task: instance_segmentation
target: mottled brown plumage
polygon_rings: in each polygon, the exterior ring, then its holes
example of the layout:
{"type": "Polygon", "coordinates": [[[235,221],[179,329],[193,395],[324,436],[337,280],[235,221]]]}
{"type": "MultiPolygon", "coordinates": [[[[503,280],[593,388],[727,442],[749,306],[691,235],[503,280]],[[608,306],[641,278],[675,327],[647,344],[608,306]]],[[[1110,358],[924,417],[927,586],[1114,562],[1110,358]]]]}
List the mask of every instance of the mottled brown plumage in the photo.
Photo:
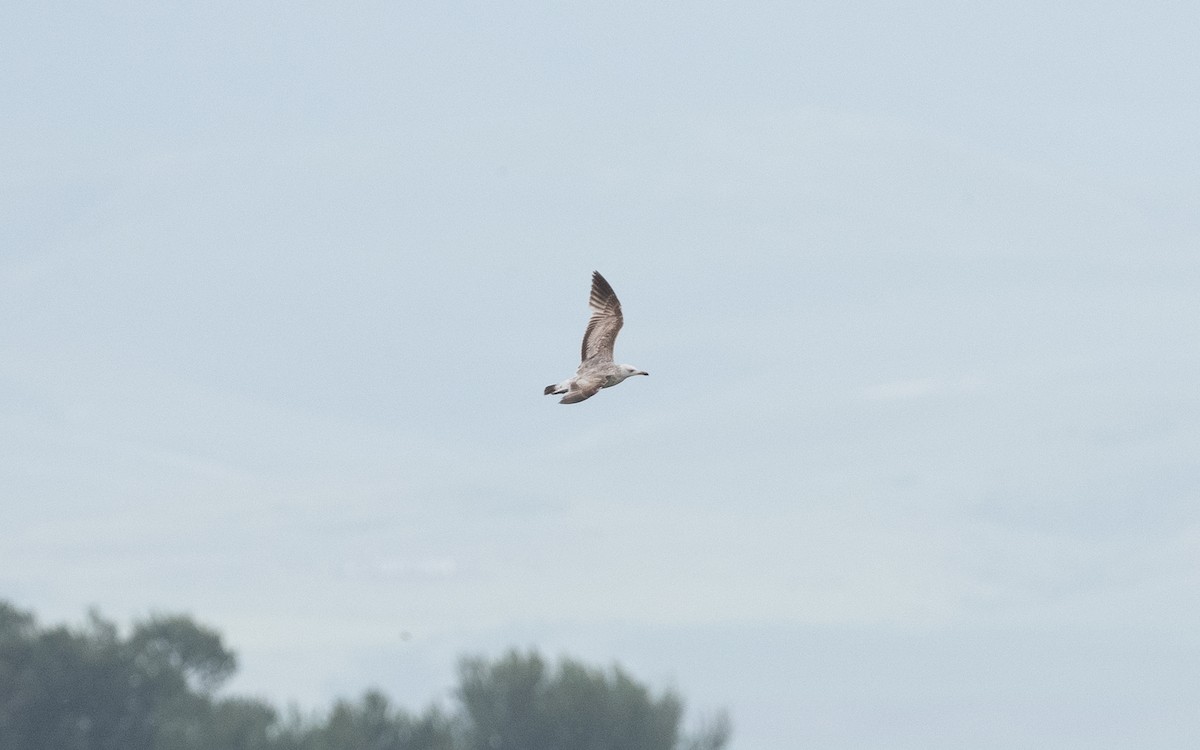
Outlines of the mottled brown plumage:
{"type": "Polygon", "coordinates": [[[611,286],[598,272],[594,272],[589,300],[589,305],[593,311],[586,328],[581,349],[581,361],[596,358],[613,362],[613,351],[616,338],[623,324],[623,318],[620,303],[611,286]]]}
{"type": "Polygon", "coordinates": [[[593,272],[589,304],[593,312],[586,327],[581,349],[581,362],[575,376],[561,383],[549,385],[544,390],[544,395],[565,394],[560,403],[566,404],[577,403],[591,397],[602,388],[611,387],[634,375],[649,375],[631,365],[616,365],[613,360],[613,351],[616,338],[623,325],[623,317],[620,303],[613,289],[599,272],[593,272]]]}

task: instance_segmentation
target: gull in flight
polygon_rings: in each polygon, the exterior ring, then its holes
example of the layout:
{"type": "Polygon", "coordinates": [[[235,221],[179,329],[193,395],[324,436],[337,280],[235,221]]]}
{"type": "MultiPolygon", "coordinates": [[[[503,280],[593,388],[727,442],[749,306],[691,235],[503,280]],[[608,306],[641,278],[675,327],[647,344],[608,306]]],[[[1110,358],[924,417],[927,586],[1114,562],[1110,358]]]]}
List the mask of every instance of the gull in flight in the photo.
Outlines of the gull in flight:
{"type": "Polygon", "coordinates": [[[581,362],[574,376],[559,383],[547,386],[544,390],[545,395],[556,395],[565,394],[559,403],[570,404],[581,402],[596,394],[600,389],[617,385],[629,377],[648,373],[630,365],[613,363],[613,349],[617,335],[624,323],[619,301],[612,288],[599,272],[593,271],[589,305],[593,312],[588,322],[582,344],[581,362]]]}

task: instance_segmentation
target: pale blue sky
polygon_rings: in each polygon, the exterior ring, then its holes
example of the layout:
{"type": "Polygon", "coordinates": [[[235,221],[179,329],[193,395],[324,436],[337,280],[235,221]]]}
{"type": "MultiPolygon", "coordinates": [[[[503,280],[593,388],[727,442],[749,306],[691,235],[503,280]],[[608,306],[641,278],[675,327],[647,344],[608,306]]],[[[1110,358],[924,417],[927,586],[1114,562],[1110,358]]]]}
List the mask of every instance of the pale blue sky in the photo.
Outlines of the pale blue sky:
{"type": "Polygon", "coordinates": [[[0,547],[0,595],[51,620],[78,620],[89,605],[125,622],[153,611],[187,611],[221,629],[243,658],[234,689],[310,706],[378,684],[414,708],[446,695],[457,655],[530,645],[603,663],[616,659],[656,686],[676,685],[698,714],[728,706],[736,723],[733,748],[1171,748],[1200,736],[1200,345],[1200,145],[1200,14],[1190,3],[1104,4],[675,3],[590,6],[563,3],[121,4],[5,4],[0,44],[0,465],[6,535],[0,547]],[[575,368],[591,270],[607,276],[627,312],[617,356],[652,373],[568,408],[540,394],[575,368]]]}

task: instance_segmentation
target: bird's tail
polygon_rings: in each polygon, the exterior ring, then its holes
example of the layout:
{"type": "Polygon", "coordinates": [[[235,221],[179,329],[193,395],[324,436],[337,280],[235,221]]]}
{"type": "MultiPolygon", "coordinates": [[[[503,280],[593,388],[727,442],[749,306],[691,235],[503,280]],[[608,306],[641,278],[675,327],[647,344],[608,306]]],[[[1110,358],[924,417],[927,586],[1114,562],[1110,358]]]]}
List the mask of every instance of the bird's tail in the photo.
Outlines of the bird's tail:
{"type": "Polygon", "coordinates": [[[552,384],[545,387],[544,391],[544,395],[553,395],[566,393],[568,389],[564,384],[552,384]]]}

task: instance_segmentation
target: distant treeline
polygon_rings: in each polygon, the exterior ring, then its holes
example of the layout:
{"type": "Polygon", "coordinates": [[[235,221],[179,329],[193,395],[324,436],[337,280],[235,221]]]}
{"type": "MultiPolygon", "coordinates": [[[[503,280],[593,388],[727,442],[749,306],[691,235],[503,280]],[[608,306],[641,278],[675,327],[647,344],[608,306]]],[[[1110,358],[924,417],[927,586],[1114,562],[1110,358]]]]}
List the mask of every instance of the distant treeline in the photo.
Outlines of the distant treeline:
{"type": "Polygon", "coordinates": [[[184,616],[158,616],[136,624],[127,636],[95,612],[83,627],[40,627],[33,615],[0,600],[0,747],[4,750],[720,750],[729,738],[729,723],[724,715],[692,735],[681,731],[682,701],[673,691],[656,695],[617,667],[601,671],[567,659],[552,666],[535,652],[512,652],[494,661],[468,657],[460,663],[455,707],[449,712],[432,707],[419,714],[392,705],[382,693],[370,690],[357,700],[339,700],[327,711],[306,717],[293,710],[283,713],[261,700],[217,694],[218,688],[235,672],[236,660],[217,632],[184,616]]]}

